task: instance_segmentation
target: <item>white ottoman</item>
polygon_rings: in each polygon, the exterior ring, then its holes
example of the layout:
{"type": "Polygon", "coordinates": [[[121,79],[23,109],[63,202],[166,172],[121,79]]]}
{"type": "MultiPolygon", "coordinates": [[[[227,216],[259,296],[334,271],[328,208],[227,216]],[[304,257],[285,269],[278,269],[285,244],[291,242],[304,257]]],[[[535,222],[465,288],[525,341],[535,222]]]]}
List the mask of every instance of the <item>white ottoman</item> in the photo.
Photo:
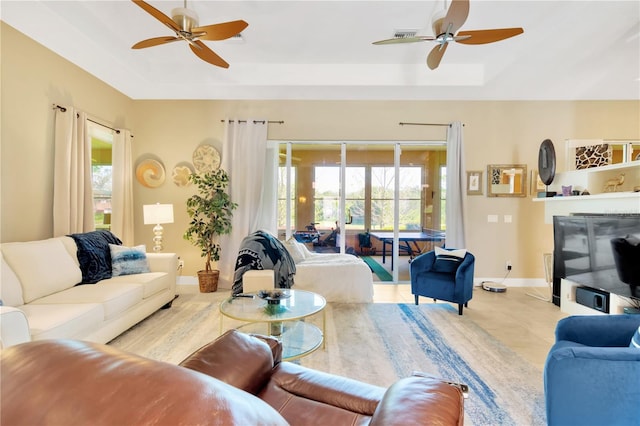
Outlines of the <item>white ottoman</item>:
{"type": "Polygon", "coordinates": [[[243,287],[243,293],[256,293],[260,290],[267,290],[275,287],[274,270],[249,270],[242,275],[243,287]]]}

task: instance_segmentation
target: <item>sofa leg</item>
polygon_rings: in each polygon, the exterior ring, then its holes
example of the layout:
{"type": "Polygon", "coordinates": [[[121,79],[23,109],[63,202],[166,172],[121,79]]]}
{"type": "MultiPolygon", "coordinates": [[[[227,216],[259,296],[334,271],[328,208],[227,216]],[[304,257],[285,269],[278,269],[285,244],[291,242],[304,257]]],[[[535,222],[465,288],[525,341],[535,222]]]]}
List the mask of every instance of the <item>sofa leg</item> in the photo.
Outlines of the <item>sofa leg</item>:
{"type": "Polygon", "coordinates": [[[463,304],[459,304],[458,307],[458,311],[459,315],[462,315],[463,313],[463,304]]]}
{"type": "Polygon", "coordinates": [[[175,299],[179,297],[180,296],[176,294],[172,300],[161,307],[160,309],[167,309],[171,308],[172,304],[175,299]]]}
{"type": "Polygon", "coordinates": [[[414,295],[415,303],[415,305],[418,305],[419,303],[418,298],[419,300],[419,295],[414,295]]]}

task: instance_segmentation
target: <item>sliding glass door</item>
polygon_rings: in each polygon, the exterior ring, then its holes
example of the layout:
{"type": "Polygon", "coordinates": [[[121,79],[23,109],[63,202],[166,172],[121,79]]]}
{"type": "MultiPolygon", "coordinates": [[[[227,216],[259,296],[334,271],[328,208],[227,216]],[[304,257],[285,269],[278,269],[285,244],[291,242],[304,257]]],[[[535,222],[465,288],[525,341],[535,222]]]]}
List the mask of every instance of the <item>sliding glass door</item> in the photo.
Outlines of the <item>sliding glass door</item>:
{"type": "MultiPolygon", "coordinates": [[[[363,253],[360,241],[361,234],[388,236],[387,244],[373,236],[372,241],[379,255],[385,249],[385,268],[407,261],[421,250],[421,242],[406,249],[406,244],[400,245],[400,237],[409,232],[420,232],[426,229],[441,229],[444,205],[441,190],[441,168],[446,162],[445,142],[390,142],[280,141],[280,161],[278,195],[278,225],[281,238],[294,238],[305,243],[310,250],[318,252],[345,252],[359,255],[363,253]]],[[[394,283],[409,280],[406,271],[401,278],[397,267],[391,271],[394,283]]]]}

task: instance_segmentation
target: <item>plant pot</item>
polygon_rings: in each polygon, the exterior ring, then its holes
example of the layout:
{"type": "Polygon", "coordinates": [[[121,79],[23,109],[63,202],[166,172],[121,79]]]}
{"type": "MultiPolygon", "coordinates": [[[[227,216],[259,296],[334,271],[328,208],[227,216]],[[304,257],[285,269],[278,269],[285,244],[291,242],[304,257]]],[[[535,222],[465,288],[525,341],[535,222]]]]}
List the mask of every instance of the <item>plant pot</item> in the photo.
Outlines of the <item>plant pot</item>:
{"type": "Polygon", "coordinates": [[[201,293],[208,293],[217,291],[220,270],[214,270],[208,271],[204,270],[200,270],[197,274],[198,274],[199,288],[201,293]]]}

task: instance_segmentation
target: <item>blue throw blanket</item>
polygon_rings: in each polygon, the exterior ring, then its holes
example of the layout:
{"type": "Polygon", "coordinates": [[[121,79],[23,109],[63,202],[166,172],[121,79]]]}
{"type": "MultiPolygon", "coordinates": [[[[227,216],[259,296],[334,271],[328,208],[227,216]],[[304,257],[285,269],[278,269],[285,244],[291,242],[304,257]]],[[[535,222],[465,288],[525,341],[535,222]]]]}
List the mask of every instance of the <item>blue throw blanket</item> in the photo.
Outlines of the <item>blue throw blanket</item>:
{"type": "Polygon", "coordinates": [[[275,280],[275,287],[282,288],[291,288],[294,283],[294,275],[296,271],[295,264],[289,253],[281,242],[275,236],[263,231],[256,231],[243,239],[236,262],[232,294],[238,294],[243,292],[242,281],[242,275],[249,270],[259,270],[270,269],[274,270],[275,280]]]}
{"type": "Polygon", "coordinates": [[[123,242],[110,232],[105,230],[99,230],[83,233],[73,234],[69,235],[76,243],[78,249],[77,256],[82,274],[82,284],[92,284],[112,277],[112,260],[111,258],[109,244],[121,245],[123,242]]]}

